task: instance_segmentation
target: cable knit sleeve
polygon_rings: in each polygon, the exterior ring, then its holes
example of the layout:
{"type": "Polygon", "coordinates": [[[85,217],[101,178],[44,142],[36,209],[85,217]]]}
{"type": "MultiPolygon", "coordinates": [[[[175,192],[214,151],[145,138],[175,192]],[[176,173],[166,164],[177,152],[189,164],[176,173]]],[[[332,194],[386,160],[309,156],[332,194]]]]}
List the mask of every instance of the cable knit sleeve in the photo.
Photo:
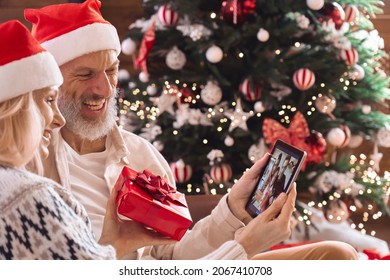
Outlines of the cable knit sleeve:
{"type": "Polygon", "coordinates": [[[55,183],[48,180],[43,180],[39,183],[35,182],[30,182],[31,186],[21,185],[22,191],[12,194],[7,202],[1,205],[0,233],[0,258],[11,259],[115,259],[115,250],[110,246],[101,246],[97,244],[90,230],[85,221],[87,218],[83,216],[83,208],[76,205],[68,205],[61,197],[56,189],[58,187],[55,183]]]}

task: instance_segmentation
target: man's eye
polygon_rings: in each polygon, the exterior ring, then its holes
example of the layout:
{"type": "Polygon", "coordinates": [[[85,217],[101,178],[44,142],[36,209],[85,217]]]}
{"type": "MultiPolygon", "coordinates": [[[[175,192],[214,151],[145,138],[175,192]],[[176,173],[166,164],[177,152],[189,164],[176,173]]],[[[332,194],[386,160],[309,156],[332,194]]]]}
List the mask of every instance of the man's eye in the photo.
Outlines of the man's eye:
{"type": "Polygon", "coordinates": [[[106,70],[106,73],[112,75],[117,73],[117,68],[112,68],[114,69],[110,69],[106,70]]]}
{"type": "Polygon", "coordinates": [[[54,102],[54,98],[51,97],[47,99],[46,102],[50,105],[54,102]]]}
{"type": "Polygon", "coordinates": [[[88,78],[92,76],[92,73],[90,72],[86,73],[79,73],[78,72],[77,77],[84,78],[88,78]]]}

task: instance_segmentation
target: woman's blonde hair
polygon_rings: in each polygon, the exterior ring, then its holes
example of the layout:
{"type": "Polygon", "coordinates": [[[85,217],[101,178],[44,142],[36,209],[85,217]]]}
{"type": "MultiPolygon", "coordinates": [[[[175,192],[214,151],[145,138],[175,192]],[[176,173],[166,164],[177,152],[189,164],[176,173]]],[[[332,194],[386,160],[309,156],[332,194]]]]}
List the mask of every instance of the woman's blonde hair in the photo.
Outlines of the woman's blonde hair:
{"type": "Polygon", "coordinates": [[[42,138],[43,126],[42,116],[33,98],[33,93],[30,92],[0,103],[0,164],[13,167],[24,167],[29,161],[33,159],[37,152],[42,138]]]}

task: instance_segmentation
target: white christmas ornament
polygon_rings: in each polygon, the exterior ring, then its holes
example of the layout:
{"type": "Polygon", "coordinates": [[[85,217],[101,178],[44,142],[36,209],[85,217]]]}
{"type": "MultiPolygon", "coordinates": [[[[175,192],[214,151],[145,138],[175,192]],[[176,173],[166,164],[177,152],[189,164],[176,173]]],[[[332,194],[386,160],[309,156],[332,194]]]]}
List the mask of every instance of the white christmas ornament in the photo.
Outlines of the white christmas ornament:
{"type": "Polygon", "coordinates": [[[306,3],[309,8],[313,10],[321,10],[319,9],[323,8],[324,4],[324,0],[306,0],[306,3]]]}
{"type": "Polygon", "coordinates": [[[363,115],[364,114],[369,114],[370,113],[372,109],[371,106],[366,104],[367,105],[363,105],[362,108],[363,115]]]}
{"type": "Polygon", "coordinates": [[[139,80],[144,83],[150,82],[149,81],[149,76],[148,74],[144,72],[140,72],[139,75],[139,80]]]}
{"type": "Polygon", "coordinates": [[[254,108],[255,112],[259,113],[263,113],[265,110],[265,108],[262,101],[259,101],[254,104],[254,108]]]}
{"type": "Polygon", "coordinates": [[[157,86],[153,84],[152,85],[148,85],[146,89],[147,93],[151,96],[154,96],[157,92],[157,86]]]}
{"type": "Polygon", "coordinates": [[[227,136],[224,141],[224,144],[228,147],[230,147],[234,145],[234,140],[231,136],[227,136]]]}
{"type": "Polygon", "coordinates": [[[268,31],[262,28],[260,28],[257,34],[257,38],[260,42],[264,42],[268,41],[270,36],[268,31]]]}
{"type": "Polygon", "coordinates": [[[222,99],[222,91],[221,89],[216,82],[212,81],[208,81],[207,83],[201,91],[201,93],[200,93],[202,101],[206,104],[212,106],[218,104],[222,99]]]}
{"type": "Polygon", "coordinates": [[[390,130],[388,127],[384,127],[378,130],[377,137],[378,145],[384,147],[389,148],[390,146],[390,130]]]}
{"type": "Polygon", "coordinates": [[[215,45],[214,45],[207,49],[205,56],[206,55],[207,60],[212,63],[217,63],[221,61],[223,57],[223,52],[221,48],[215,45]]]}
{"type": "Polygon", "coordinates": [[[353,67],[350,77],[353,79],[358,80],[362,80],[365,76],[365,71],[363,67],[357,64],[356,63],[353,67]]]}
{"type": "Polygon", "coordinates": [[[328,133],[326,138],[327,142],[336,147],[337,147],[341,148],[346,146],[349,142],[351,137],[351,133],[348,127],[344,125],[340,125],[342,126],[336,128],[332,128],[328,133]]]}
{"type": "Polygon", "coordinates": [[[166,57],[166,63],[168,67],[174,70],[179,70],[183,68],[186,62],[186,57],[184,53],[175,46],[168,52],[168,53],[166,57]]]}
{"type": "Polygon", "coordinates": [[[360,146],[362,143],[364,139],[363,138],[361,135],[352,135],[350,140],[348,144],[348,147],[352,148],[356,148],[360,146]]]}
{"type": "Polygon", "coordinates": [[[122,53],[126,55],[133,55],[136,50],[137,46],[135,42],[130,38],[126,38],[123,42],[122,40],[121,47],[122,53]]]}
{"type": "Polygon", "coordinates": [[[121,81],[128,80],[130,77],[130,73],[125,69],[120,69],[118,72],[118,80],[121,81]]]}

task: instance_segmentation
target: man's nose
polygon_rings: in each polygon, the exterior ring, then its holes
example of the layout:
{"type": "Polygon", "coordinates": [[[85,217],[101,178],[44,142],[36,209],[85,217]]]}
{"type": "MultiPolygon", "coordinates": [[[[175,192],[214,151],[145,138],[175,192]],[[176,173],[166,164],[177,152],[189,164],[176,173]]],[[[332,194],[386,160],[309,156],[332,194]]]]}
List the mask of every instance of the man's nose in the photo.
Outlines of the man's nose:
{"type": "Polygon", "coordinates": [[[101,96],[110,97],[112,93],[112,85],[108,76],[107,73],[103,72],[99,72],[96,77],[96,81],[95,88],[96,92],[94,93],[101,95],[101,96]]]}

